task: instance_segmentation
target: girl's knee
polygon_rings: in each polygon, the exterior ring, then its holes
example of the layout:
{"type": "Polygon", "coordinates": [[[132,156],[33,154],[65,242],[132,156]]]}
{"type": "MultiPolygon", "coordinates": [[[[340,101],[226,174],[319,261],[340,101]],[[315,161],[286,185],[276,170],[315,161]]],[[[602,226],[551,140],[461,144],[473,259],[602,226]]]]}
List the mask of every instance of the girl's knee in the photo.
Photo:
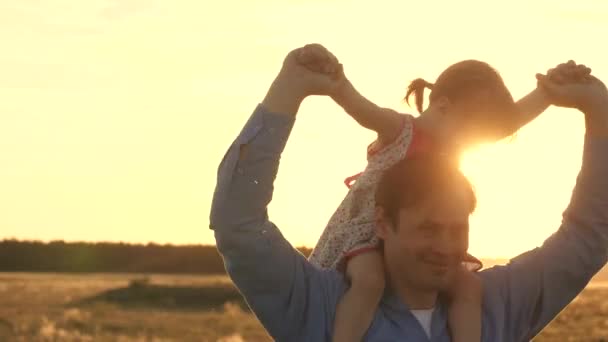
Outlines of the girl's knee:
{"type": "Polygon", "coordinates": [[[347,275],[351,283],[351,288],[361,289],[363,291],[374,293],[383,292],[386,282],[383,261],[381,254],[375,251],[364,253],[365,254],[358,255],[349,260],[347,266],[347,275]]]}

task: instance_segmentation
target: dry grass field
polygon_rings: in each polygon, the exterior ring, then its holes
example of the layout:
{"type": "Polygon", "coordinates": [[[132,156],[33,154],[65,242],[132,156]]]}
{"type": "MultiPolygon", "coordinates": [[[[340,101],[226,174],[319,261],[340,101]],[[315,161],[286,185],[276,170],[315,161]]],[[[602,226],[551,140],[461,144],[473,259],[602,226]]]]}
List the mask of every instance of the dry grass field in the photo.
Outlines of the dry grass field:
{"type": "MultiPolygon", "coordinates": [[[[82,275],[13,273],[0,273],[0,341],[209,341],[213,342],[270,341],[268,336],[253,316],[244,308],[241,300],[228,279],[224,277],[153,275],[143,276],[124,274],[104,274],[82,275]]],[[[589,286],[534,342],[558,341],[608,341],[608,309],[608,287],[602,283],[589,286]]]]}

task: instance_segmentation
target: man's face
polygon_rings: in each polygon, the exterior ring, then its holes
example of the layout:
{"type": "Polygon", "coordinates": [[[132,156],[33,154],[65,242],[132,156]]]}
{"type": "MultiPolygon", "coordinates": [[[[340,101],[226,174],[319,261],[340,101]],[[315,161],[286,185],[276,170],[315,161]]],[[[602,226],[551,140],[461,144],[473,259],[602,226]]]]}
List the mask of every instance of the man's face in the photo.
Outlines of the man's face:
{"type": "Polygon", "coordinates": [[[401,286],[405,286],[425,291],[437,291],[444,290],[453,278],[468,250],[468,222],[470,211],[470,198],[464,188],[457,188],[434,196],[416,206],[400,210],[398,219],[394,227],[387,218],[382,225],[386,228],[379,228],[379,236],[384,240],[384,257],[391,278],[401,286]]]}

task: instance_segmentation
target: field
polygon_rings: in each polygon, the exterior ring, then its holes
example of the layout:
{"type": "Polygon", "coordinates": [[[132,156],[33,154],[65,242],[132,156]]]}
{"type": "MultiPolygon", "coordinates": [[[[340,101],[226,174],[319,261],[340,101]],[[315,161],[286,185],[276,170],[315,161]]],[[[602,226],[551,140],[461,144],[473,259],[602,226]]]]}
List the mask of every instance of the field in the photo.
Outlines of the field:
{"type": "MultiPolygon", "coordinates": [[[[214,342],[271,341],[268,336],[253,316],[243,307],[243,303],[227,278],[223,277],[153,275],[144,276],[129,274],[105,274],[83,275],[10,273],[0,273],[0,341],[210,341],[214,342]]],[[[608,315],[608,287],[603,282],[589,286],[534,342],[556,341],[608,341],[608,315]]]]}

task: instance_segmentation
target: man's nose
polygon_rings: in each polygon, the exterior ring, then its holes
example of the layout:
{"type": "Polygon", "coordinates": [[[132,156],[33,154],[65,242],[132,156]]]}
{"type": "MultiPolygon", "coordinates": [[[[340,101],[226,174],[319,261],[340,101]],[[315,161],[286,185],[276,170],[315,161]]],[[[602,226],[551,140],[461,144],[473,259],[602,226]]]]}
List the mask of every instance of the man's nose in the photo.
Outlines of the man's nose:
{"type": "Polygon", "coordinates": [[[444,265],[449,263],[450,259],[449,255],[445,253],[436,251],[434,251],[430,254],[430,258],[427,259],[427,261],[438,264],[444,264],[444,265]]]}
{"type": "Polygon", "coordinates": [[[435,255],[446,257],[444,258],[449,258],[450,255],[457,254],[461,249],[457,241],[449,234],[445,232],[441,232],[435,237],[432,250],[435,255]]]}

